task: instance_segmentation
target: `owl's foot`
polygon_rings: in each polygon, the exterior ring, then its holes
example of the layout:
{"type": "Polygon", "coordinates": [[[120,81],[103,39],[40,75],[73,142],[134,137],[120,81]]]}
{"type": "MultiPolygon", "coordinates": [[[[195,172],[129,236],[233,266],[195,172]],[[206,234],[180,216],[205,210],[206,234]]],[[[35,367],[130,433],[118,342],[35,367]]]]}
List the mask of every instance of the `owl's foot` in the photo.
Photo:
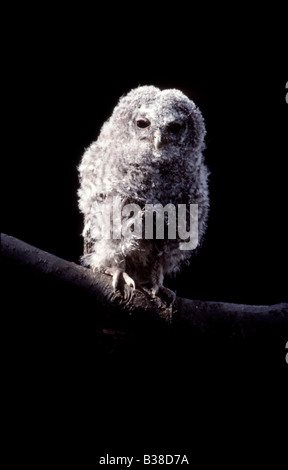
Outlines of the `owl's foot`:
{"type": "Polygon", "coordinates": [[[159,307],[165,308],[169,308],[172,307],[173,303],[174,303],[176,298],[176,294],[171,290],[167,288],[162,285],[158,286],[155,286],[151,288],[143,287],[142,288],[143,291],[147,294],[153,299],[159,303],[159,307]]]}
{"type": "Polygon", "coordinates": [[[169,307],[172,306],[175,301],[176,297],[176,296],[175,292],[174,292],[168,288],[160,285],[156,295],[162,299],[167,303],[169,307]]]}
{"type": "Polygon", "coordinates": [[[125,303],[130,302],[133,296],[133,293],[135,289],[135,283],[133,279],[122,269],[115,267],[105,267],[103,271],[106,274],[112,276],[112,284],[114,292],[119,291],[121,294],[125,303]]]}

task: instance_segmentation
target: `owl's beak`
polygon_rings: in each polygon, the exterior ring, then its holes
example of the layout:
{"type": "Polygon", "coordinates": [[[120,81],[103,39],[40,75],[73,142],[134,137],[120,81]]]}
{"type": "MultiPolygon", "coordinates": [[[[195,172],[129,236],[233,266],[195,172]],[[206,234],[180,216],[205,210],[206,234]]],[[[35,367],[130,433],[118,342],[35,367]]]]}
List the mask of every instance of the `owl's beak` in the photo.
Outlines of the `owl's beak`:
{"type": "Polygon", "coordinates": [[[161,142],[161,134],[159,129],[158,128],[155,132],[154,137],[154,144],[155,150],[158,150],[161,142]]]}

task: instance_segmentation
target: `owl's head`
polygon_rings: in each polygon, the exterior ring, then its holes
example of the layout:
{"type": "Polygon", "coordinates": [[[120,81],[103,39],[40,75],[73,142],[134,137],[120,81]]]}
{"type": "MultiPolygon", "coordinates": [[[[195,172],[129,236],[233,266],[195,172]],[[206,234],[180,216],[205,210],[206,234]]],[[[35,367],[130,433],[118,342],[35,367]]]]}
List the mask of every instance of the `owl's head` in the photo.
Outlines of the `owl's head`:
{"type": "Polygon", "coordinates": [[[162,91],[154,86],[142,86],[130,91],[127,95],[121,98],[110,119],[117,121],[117,128],[121,128],[127,139],[145,144],[156,156],[164,150],[180,149],[201,150],[204,144],[205,130],[204,120],[200,111],[193,101],[192,101],[180,91],[175,89],[167,89],[162,91]]]}

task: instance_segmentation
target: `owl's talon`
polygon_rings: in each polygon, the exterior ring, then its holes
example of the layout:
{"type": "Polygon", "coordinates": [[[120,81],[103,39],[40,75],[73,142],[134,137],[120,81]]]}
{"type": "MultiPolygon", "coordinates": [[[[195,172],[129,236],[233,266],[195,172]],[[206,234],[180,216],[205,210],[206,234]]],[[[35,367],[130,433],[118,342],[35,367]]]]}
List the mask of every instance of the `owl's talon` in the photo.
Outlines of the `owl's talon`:
{"type": "Polygon", "coordinates": [[[130,288],[126,289],[128,290],[125,289],[124,296],[124,302],[128,304],[131,300],[133,296],[133,292],[134,290],[130,288]]]}
{"type": "Polygon", "coordinates": [[[119,284],[119,280],[122,273],[120,269],[119,271],[118,268],[115,272],[111,272],[107,270],[105,270],[105,273],[108,274],[112,275],[112,285],[114,292],[116,292],[118,284],[119,284]]]}
{"type": "Polygon", "coordinates": [[[166,287],[162,286],[160,286],[158,292],[158,294],[160,297],[168,300],[168,305],[171,306],[173,305],[176,299],[176,294],[170,289],[166,287]]]}
{"type": "Polygon", "coordinates": [[[135,283],[133,279],[125,272],[122,272],[122,275],[125,282],[128,286],[128,287],[132,288],[132,291],[135,290],[135,283]]]}
{"type": "Polygon", "coordinates": [[[161,285],[159,286],[155,286],[152,288],[142,287],[142,289],[145,293],[149,295],[149,297],[154,300],[152,301],[157,301],[161,303],[162,304],[158,307],[164,308],[171,307],[174,303],[176,298],[176,294],[171,290],[161,285]]]}
{"type": "Polygon", "coordinates": [[[122,269],[114,267],[115,268],[107,267],[104,269],[104,273],[112,276],[112,285],[114,293],[117,291],[121,292],[122,300],[126,303],[130,302],[133,296],[133,293],[135,289],[135,283],[133,279],[122,269]]]}

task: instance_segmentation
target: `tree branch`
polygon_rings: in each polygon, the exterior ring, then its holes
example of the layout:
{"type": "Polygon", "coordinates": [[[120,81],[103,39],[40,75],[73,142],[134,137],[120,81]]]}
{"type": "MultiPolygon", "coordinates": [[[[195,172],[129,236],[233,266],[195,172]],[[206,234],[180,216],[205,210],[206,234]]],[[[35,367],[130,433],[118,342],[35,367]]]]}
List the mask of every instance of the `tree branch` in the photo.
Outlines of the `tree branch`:
{"type": "MultiPolygon", "coordinates": [[[[163,309],[154,301],[145,296],[141,291],[136,291],[131,302],[127,304],[121,302],[113,293],[111,283],[111,277],[101,274],[95,273],[91,270],[48,253],[6,234],[1,234],[1,250],[2,258],[12,271],[17,268],[26,274],[33,273],[44,283],[50,281],[70,289],[89,300],[97,309],[97,320],[99,325],[108,324],[110,328],[115,326],[125,328],[136,323],[151,321],[161,324],[171,323],[177,327],[186,328],[199,333],[216,333],[221,336],[238,337],[246,338],[263,331],[268,332],[275,331],[288,332],[288,303],[282,303],[272,305],[258,306],[219,302],[192,300],[178,297],[171,309],[163,309]]],[[[15,295],[19,287],[15,286],[15,295]]]]}

